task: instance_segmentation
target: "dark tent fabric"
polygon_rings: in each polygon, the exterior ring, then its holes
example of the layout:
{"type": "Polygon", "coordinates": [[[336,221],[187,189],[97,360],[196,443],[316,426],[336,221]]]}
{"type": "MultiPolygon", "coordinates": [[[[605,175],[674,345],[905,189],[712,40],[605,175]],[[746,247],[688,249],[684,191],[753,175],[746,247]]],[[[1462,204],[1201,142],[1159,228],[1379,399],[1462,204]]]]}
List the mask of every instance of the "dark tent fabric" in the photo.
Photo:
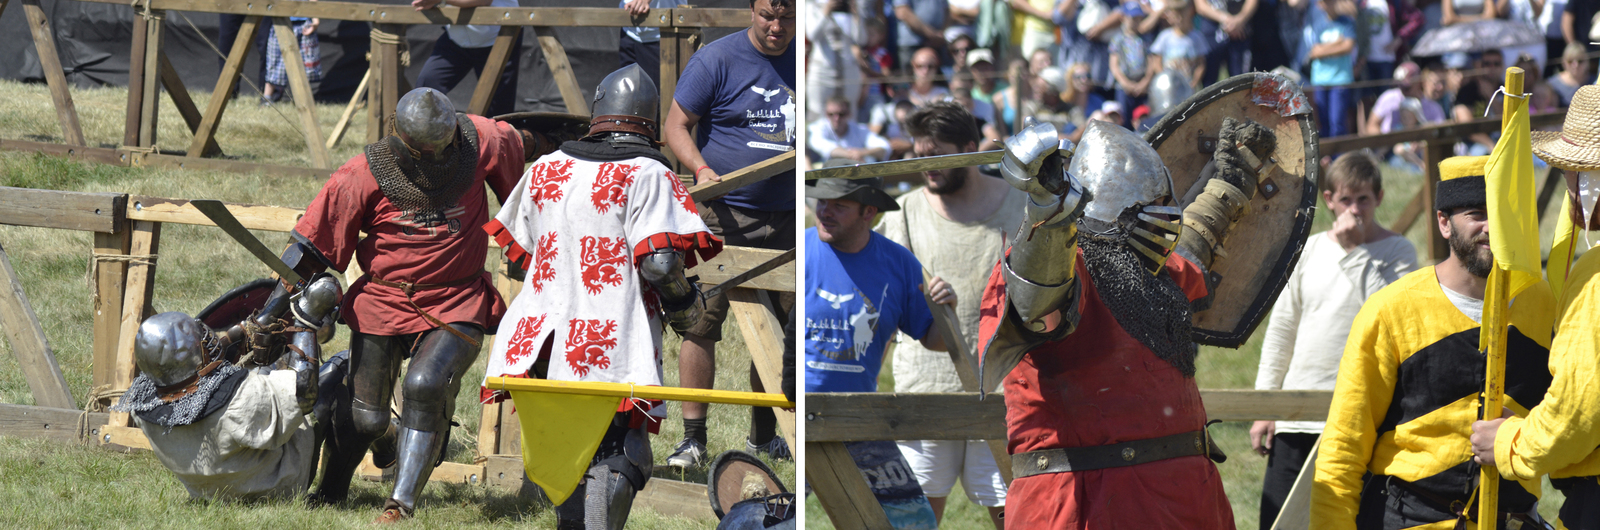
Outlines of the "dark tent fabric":
{"type": "MultiPolygon", "coordinates": [[[[63,0],[41,0],[41,6],[51,24],[67,81],[77,88],[127,84],[134,11],[129,5],[63,0]]],[[[218,14],[172,11],[164,18],[163,49],[190,92],[210,92],[215,86],[227,46],[216,44],[220,18],[218,14]]],[[[367,23],[324,19],[318,29],[324,79],[313,84],[316,100],[330,103],[347,103],[367,68],[370,27],[367,23]]],[[[592,87],[618,66],[619,28],[558,27],[551,30],[564,47],[580,87],[592,87]]],[[[21,3],[14,2],[0,14],[0,50],[14,50],[0,55],[0,78],[43,83],[44,76],[21,3]]],[[[523,29],[516,111],[565,111],[564,104],[531,28],[523,29]]],[[[405,73],[413,82],[445,26],[416,24],[406,31],[412,59],[405,73]]],[[[260,83],[261,48],[257,45],[248,56],[238,93],[257,96],[260,83]]],[[[593,0],[543,1],[521,0],[522,7],[619,7],[616,1],[593,0]]],[[[471,75],[449,94],[458,107],[465,108],[477,83],[471,75]]],[[[749,9],[749,0],[715,0],[693,3],[696,7],[749,9]]],[[[739,28],[706,28],[705,43],[731,33],[739,28]]],[[[407,6],[404,0],[376,0],[365,3],[407,6]]],[[[263,43],[269,27],[264,26],[259,40],[263,43]]]]}

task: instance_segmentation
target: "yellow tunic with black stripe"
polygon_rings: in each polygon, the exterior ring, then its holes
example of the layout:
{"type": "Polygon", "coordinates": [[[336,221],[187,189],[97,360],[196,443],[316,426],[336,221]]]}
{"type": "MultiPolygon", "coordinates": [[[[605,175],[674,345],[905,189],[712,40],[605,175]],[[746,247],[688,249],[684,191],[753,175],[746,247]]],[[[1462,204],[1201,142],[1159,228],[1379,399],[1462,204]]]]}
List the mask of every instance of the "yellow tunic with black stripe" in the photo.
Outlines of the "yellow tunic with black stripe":
{"type": "MultiPolygon", "coordinates": [[[[1550,354],[1549,367],[1554,379],[1541,403],[1524,417],[1512,418],[1503,423],[1496,435],[1495,452],[1496,463],[1503,477],[1518,480],[1537,480],[1540,475],[1548,474],[1554,479],[1577,477],[1593,477],[1600,474],[1600,408],[1600,330],[1600,281],[1595,280],[1600,271],[1600,252],[1591,251],[1583,255],[1572,268],[1563,296],[1560,321],[1550,354]]],[[[1569,496],[1568,502],[1594,502],[1595,499],[1575,499],[1569,496]]]]}
{"type": "MultiPolygon", "coordinates": [[[[1484,384],[1485,357],[1478,351],[1480,325],[1455,307],[1444,293],[1431,266],[1404,277],[1370,297],[1354,321],[1341,362],[1337,383],[1316,463],[1311,516],[1312,528],[1452,528],[1456,521],[1450,503],[1470,499],[1477,469],[1471,465],[1470,427],[1478,414],[1478,399],[1484,384]]],[[[1546,366],[1555,306],[1546,284],[1540,283],[1520,294],[1511,304],[1506,373],[1506,406],[1522,416],[1543,397],[1551,378],[1546,366]]],[[[1536,500],[1541,487],[1537,479],[1520,483],[1501,481],[1501,511],[1527,511],[1536,500]]]]}

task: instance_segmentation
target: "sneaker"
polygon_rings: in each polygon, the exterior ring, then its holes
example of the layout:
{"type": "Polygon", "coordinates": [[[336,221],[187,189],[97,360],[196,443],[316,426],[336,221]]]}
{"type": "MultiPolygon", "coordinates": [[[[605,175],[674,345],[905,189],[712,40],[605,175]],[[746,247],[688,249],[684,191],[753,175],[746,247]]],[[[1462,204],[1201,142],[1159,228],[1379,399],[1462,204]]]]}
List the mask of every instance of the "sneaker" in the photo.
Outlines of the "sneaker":
{"type": "Polygon", "coordinates": [[[792,454],[786,440],[780,436],[775,436],[768,442],[759,446],[751,442],[747,437],[746,446],[746,452],[754,454],[765,455],[774,460],[792,460],[792,454]]]}
{"type": "Polygon", "coordinates": [[[666,465],[679,468],[702,467],[707,464],[707,449],[704,444],[692,438],[685,438],[680,443],[673,454],[667,458],[666,465]]]}

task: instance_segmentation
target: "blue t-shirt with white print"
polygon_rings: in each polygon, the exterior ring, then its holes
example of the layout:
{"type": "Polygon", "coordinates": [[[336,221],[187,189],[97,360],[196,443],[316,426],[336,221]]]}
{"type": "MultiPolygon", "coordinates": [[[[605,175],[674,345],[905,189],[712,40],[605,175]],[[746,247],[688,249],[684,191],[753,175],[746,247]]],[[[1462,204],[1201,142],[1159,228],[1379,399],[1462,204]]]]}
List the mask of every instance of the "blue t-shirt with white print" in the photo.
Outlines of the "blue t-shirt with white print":
{"type": "Polygon", "coordinates": [[[898,330],[919,339],[932,330],[932,316],[919,286],[923,284],[921,263],[907,249],[875,232],[865,248],[855,253],[841,253],[821,241],[814,227],[807,230],[805,240],[805,390],[809,392],[875,392],[887,340],[898,330]]]}
{"type": "MultiPolygon", "coordinates": [[[[796,68],[794,43],[780,56],[762,54],[749,39],[747,31],[738,31],[703,47],[692,56],[677,83],[674,99],[683,110],[701,117],[698,123],[696,143],[707,165],[719,175],[724,175],[795,149],[798,122],[795,77],[796,68]]],[[[795,210],[795,191],[792,179],[772,178],[734,190],[719,200],[731,205],[762,211],[795,210]]]]}

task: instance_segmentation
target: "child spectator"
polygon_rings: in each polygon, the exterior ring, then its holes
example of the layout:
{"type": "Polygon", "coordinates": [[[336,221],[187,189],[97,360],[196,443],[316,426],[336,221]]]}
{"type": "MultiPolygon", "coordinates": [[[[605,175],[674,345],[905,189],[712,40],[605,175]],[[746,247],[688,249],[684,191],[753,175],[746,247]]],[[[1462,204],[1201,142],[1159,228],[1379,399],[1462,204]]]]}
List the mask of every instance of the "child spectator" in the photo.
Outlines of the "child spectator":
{"type": "MultiPolygon", "coordinates": [[[[1144,12],[1138,1],[1129,1],[1122,5],[1122,30],[1113,36],[1110,45],[1111,72],[1116,82],[1116,100],[1123,109],[1133,109],[1144,103],[1149,81],[1147,49],[1143,40],[1136,28],[1144,12]]],[[[1121,124],[1129,127],[1128,123],[1121,124]]]]}
{"type": "Polygon", "coordinates": [[[1354,82],[1355,36],[1354,16],[1357,11],[1353,0],[1318,0],[1321,9],[1311,15],[1311,22],[1306,31],[1310,41],[1308,57],[1311,65],[1310,83],[1315,89],[1315,105],[1321,113],[1320,133],[1323,138],[1345,136],[1354,132],[1349,124],[1350,112],[1354,100],[1351,90],[1343,86],[1354,82]]]}
{"type": "MultiPolygon", "coordinates": [[[[280,100],[287,91],[289,83],[286,64],[276,33],[269,28],[266,54],[266,63],[261,102],[262,106],[268,106],[280,100]]],[[[318,18],[291,17],[292,33],[297,37],[300,56],[297,67],[304,67],[311,82],[321,80],[319,39],[315,32],[320,22],[318,18]]],[[[282,24],[282,18],[277,22],[282,24]]]]}
{"type": "Polygon", "coordinates": [[[1205,70],[1204,53],[1206,48],[1201,36],[1194,29],[1194,13],[1192,0],[1168,0],[1166,7],[1162,14],[1169,26],[1158,34],[1150,49],[1150,63],[1148,73],[1152,76],[1164,69],[1174,69],[1184,73],[1191,80],[1200,80],[1205,70]]]}

